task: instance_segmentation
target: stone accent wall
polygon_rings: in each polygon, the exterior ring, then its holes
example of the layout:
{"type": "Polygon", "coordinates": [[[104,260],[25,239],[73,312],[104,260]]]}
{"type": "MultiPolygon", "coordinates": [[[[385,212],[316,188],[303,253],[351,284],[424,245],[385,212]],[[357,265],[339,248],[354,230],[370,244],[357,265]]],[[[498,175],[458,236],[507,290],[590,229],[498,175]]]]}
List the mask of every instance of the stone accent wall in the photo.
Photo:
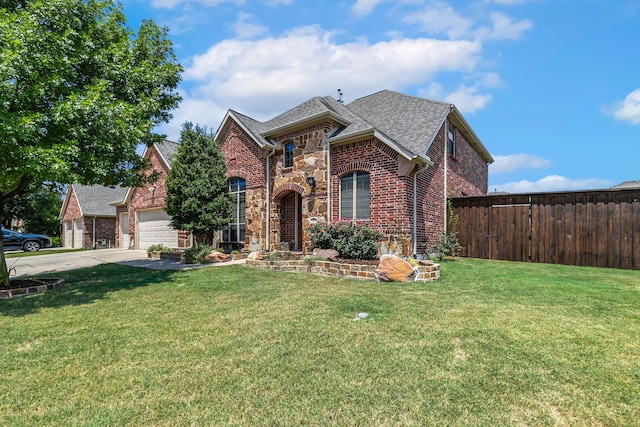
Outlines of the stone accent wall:
{"type": "Polygon", "coordinates": [[[282,146],[289,142],[293,142],[293,166],[285,168],[283,161],[283,150],[278,150],[270,160],[272,181],[271,230],[270,242],[272,249],[281,249],[281,242],[289,243],[295,239],[295,228],[297,220],[294,210],[295,206],[293,192],[298,193],[301,200],[299,237],[302,251],[306,253],[311,247],[307,229],[313,223],[327,221],[327,173],[326,159],[327,155],[325,142],[326,134],[334,127],[332,123],[326,122],[317,125],[308,127],[295,132],[280,136],[275,140],[282,146]],[[315,187],[311,186],[307,180],[312,177],[315,182],[315,187]]]}
{"type": "MultiPolygon", "coordinates": [[[[332,276],[360,279],[377,280],[375,272],[377,266],[373,265],[367,265],[351,264],[327,261],[284,260],[246,260],[248,266],[261,269],[288,272],[307,272],[332,276]]],[[[440,264],[433,264],[428,266],[422,265],[416,267],[417,273],[414,280],[416,282],[430,282],[437,281],[440,276],[440,264]]]]}

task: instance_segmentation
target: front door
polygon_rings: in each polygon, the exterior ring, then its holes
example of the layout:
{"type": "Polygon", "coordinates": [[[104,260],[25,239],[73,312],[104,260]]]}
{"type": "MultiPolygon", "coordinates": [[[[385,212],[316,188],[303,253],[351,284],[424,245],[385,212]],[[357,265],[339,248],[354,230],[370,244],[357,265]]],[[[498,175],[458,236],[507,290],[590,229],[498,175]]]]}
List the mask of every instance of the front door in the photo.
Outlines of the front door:
{"type": "Polygon", "coordinates": [[[290,192],[282,197],[280,209],[280,218],[281,232],[280,245],[281,249],[287,249],[297,251],[301,250],[302,234],[302,199],[297,192],[290,192]]]}

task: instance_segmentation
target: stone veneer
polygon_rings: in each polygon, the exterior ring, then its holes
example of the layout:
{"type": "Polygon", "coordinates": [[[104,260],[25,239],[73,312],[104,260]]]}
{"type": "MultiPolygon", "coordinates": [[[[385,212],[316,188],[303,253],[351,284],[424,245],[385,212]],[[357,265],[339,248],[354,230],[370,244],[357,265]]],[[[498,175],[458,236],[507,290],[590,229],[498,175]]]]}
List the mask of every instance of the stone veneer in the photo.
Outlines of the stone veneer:
{"type": "MultiPolygon", "coordinates": [[[[265,270],[273,270],[287,272],[308,272],[325,275],[359,279],[378,280],[375,271],[378,265],[364,265],[343,263],[327,261],[284,260],[283,260],[246,260],[248,266],[265,270]]],[[[417,272],[414,278],[414,282],[433,282],[438,280],[440,276],[440,265],[434,263],[430,265],[420,265],[415,268],[417,272]]]]}

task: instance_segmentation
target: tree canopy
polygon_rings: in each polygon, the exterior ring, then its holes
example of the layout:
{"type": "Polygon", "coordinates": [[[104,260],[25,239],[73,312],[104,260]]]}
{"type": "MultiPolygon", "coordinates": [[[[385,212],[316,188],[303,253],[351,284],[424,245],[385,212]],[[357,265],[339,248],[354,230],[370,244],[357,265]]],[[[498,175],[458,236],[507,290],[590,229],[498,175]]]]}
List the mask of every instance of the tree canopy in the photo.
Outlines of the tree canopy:
{"type": "Polygon", "coordinates": [[[177,91],[182,66],[177,62],[167,28],[158,27],[152,20],[143,20],[136,32],[128,26],[120,5],[111,0],[0,0],[0,140],[3,144],[0,165],[0,214],[5,203],[46,182],[116,185],[134,185],[142,176],[139,172],[147,166],[136,150],[140,143],[151,144],[164,138],[153,131],[157,125],[168,121],[181,99],[177,91]]]}
{"type": "Polygon", "coordinates": [[[177,154],[171,164],[171,171],[166,180],[167,189],[166,210],[171,217],[171,225],[175,228],[187,230],[197,235],[211,236],[213,232],[223,229],[229,224],[232,207],[232,202],[227,187],[226,168],[223,155],[212,134],[205,128],[188,122],[183,125],[177,154]]]}

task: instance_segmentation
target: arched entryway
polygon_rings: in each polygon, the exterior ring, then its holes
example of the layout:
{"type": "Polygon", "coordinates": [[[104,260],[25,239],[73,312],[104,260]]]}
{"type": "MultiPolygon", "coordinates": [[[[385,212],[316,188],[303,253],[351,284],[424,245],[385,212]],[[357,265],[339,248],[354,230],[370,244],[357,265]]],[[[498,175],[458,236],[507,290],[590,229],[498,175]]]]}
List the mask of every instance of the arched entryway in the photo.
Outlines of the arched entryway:
{"type": "Polygon", "coordinates": [[[280,198],[280,242],[282,249],[288,246],[289,250],[298,251],[302,249],[302,197],[297,191],[289,191],[280,198]]]}

